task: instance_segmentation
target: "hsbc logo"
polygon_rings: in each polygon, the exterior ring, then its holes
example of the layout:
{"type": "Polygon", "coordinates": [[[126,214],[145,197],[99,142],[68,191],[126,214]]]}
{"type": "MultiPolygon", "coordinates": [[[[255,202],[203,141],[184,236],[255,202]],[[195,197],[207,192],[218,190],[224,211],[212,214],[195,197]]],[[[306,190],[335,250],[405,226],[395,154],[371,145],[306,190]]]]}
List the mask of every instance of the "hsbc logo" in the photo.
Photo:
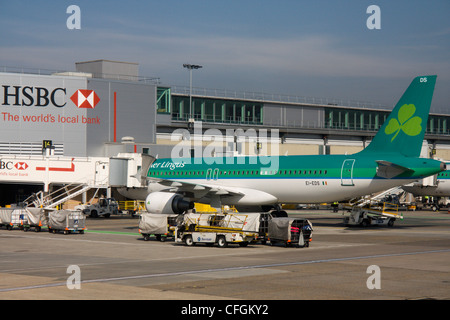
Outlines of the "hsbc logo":
{"type": "Polygon", "coordinates": [[[25,162],[18,162],[13,166],[18,170],[26,170],[28,167],[27,163],[25,162]]]}
{"type": "Polygon", "coordinates": [[[22,171],[27,169],[29,167],[27,163],[25,162],[16,162],[14,165],[14,162],[10,161],[6,161],[0,160],[0,170],[12,170],[15,168],[18,170],[22,171]]]}
{"type": "Polygon", "coordinates": [[[79,108],[91,108],[91,109],[95,108],[98,103],[99,103],[100,99],[94,90],[85,90],[79,89],[70,98],[75,105],[79,108]]]}
{"type": "MultiPolygon", "coordinates": [[[[66,107],[66,88],[58,88],[50,89],[42,87],[20,86],[15,86],[3,85],[1,93],[3,93],[3,101],[0,100],[3,106],[24,106],[28,107],[32,106],[39,107],[45,107],[52,105],[58,108],[66,107]]],[[[100,99],[94,90],[79,89],[73,94],[70,99],[78,108],[88,108],[93,109],[100,101],[100,99]]]]}

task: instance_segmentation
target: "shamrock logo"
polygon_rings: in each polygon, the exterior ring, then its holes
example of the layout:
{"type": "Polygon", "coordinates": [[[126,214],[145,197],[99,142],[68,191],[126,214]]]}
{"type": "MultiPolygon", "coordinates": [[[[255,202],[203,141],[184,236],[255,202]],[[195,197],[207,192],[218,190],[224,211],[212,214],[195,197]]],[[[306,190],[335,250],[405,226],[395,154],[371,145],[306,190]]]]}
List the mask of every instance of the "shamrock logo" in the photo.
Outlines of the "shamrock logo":
{"type": "Polygon", "coordinates": [[[398,119],[391,119],[385,129],[385,133],[388,135],[395,133],[391,140],[391,142],[396,138],[398,134],[402,131],[409,136],[415,136],[419,134],[422,130],[422,125],[421,127],[422,119],[417,116],[413,117],[414,113],[415,113],[416,109],[414,104],[404,104],[400,109],[398,113],[398,119]]]}

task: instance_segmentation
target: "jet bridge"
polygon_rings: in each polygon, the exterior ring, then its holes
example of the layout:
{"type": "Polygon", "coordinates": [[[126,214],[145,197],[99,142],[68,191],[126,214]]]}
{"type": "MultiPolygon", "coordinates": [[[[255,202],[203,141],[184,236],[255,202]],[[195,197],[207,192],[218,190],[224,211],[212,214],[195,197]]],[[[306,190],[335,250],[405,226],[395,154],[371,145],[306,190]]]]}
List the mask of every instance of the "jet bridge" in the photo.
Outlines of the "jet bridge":
{"type": "Polygon", "coordinates": [[[110,191],[114,187],[141,188],[146,186],[146,179],[145,175],[154,158],[146,154],[130,153],[121,153],[113,157],[66,157],[50,155],[30,156],[0,155],[0,182],[5,183],[34,184],[43,185],[43,190],[26,199],[26,205],[47,208],[52,208],[90,190],[103,188],[110,191]]]}

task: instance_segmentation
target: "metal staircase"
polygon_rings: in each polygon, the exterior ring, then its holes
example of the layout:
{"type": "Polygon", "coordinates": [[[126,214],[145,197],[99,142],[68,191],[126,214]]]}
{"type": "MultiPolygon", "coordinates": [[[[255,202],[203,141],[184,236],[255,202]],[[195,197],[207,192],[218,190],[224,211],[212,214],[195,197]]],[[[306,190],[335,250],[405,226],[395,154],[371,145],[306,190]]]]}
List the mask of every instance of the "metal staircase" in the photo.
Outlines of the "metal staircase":
{"type": "Polygon", "coordinates": [[[93,188],[92,186],[85,184],[70,184],[72,185],[67,185],[49,194],[44,196],[43,192],[41,191],[30,196],[24,202],[27,207],[37,207],[47,209],[52,209],[65,202],[93,188]]]}

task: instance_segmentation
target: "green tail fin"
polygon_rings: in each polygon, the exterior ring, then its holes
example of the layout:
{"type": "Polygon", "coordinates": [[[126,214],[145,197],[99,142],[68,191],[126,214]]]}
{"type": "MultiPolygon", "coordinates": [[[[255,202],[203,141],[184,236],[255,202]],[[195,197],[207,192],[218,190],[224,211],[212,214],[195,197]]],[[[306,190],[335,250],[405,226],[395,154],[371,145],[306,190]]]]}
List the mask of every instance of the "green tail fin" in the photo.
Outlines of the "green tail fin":
{"type": "Polygon", "coordinates": [[[424,76],[416,77],[411,83],[391,113],[369,145],[362,153],[399,153],[405,156],[419,157],[428,121],[428,117],[437,76],[432,76],[424,76]]]}

